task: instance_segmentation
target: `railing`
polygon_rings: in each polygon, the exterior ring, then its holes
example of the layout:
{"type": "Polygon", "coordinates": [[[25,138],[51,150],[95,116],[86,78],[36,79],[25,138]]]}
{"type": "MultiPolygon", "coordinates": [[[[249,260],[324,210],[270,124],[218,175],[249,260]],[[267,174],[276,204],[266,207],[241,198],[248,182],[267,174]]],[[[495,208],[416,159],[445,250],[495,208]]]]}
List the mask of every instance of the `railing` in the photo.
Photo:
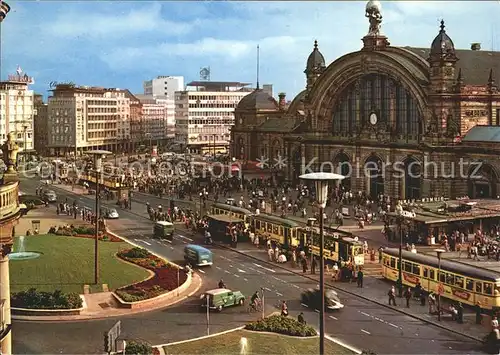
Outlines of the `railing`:
{"type": "MultiPolygon", "coordinates": [[[[9,182],[5,184],[0,186],[0,225],[4,223],[5,220],[8,220],[19,214],[19,206],[18,187],[19,181],[9,182]]],[[[12,237],[11,232],[7,232],[7,230],[2,230],[0,233],[0,244],[12,244],[12,237]]]]}

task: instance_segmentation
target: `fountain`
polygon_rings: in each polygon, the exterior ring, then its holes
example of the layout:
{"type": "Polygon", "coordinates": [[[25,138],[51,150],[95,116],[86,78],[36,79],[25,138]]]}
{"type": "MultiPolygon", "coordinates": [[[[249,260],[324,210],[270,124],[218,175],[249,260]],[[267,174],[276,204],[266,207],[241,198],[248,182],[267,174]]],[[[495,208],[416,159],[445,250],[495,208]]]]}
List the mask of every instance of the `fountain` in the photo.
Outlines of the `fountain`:
{"type": "Polygon", "coordinates": [[[38,258],[41,254],[36,252],[29,252],[25,251],[25,236],[21,236],[19,237],[18,248],[18,252],[13,253],[9,254],[9,259],[12,260],[26,260],[38,258]]]}
{"type": "Polygon", "coordinates": [[[249,353],[248,350],[248,341],[246,337],[241,337],[240,342],[240,355],[247,355],[249,353]]]}

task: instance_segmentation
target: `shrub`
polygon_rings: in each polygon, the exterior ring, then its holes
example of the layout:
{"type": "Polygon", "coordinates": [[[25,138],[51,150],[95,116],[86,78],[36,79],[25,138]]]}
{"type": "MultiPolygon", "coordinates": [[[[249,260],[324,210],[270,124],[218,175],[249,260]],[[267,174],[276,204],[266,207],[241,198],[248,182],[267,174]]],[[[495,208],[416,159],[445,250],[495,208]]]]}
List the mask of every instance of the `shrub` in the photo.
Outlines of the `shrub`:
{"type": "Polygon", "coordinates": [[[95,235],[95,230],[93,227],[81,226],[75,226],[77,227],[73,227],[73,232],[74,234],[87,235],[95,235]]]}
{"type": "Polygon", "coordinates": [[[275,315],[251,323],[246,325],[245,329],[254,331],[271,332],[285,335],[303,337],[314,336],[318,335],[317,334],[316,330],[310,326],[300,323],[296,320],[292,318],[288,317],[284,317],[280,315],[275,315]]]}
{"type": "Polygon", "coordinates": [[[150,252],[145,249],[138,247],[134,247],[134,248],[124,251],[120,254],[127,258],[136,259],[140,259],[147,258],[151,255],[152,255],[150,252]]]}
{"type": "Polygon", "coordinates": [[[56,290],[52,292],[38,291],[34,288],[30,288],[29,290],[11,294],[11,306],[16,308],[45,309],[74,309],[81,308],[83,304],[82,300],[77,293],[64,293],[60,290],[56,290]]]}
{"type": "Polygon", "coordinates": [[[153,347],[149,344],[142,342],[131,341],[127,343],[125,351],[125,354],[138,355],[153,355],[154,351],[153,347]]]}

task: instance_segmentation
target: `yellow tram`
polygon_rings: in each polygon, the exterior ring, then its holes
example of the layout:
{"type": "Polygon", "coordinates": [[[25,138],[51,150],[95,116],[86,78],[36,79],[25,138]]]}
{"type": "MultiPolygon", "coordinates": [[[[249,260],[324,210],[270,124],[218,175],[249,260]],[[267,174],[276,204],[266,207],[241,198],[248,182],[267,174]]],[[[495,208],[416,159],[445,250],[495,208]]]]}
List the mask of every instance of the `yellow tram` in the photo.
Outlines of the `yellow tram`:
{"type": "Polygon", "coordinates": [[[221,203],[213,203],[211,210],[212,215],[227,215],[244,221],[245,227],[247,228],[251,225],[251,220],[252,212],[248,210],[243,208],[221,203]]]}
{"type": "MultiPolygon", "coordinates": [[[[351,261],[356,266],[364,265],[364,260],[363,243],[359,241],[356,237],[354,238],[349,234],[341,231],[335,232],[329,231],[325,231],[324,240],[324,259],[337,262],[342,261],[346,262],[351,261]]],[[[319,256],[320,254],[320,243],[319,228],[315,227],[310,228],[301,228],[303,239],[300,245],[310,245],[312,235],[312,243],[311,250],[314,255],[319,256]]]]}
{"type": "Polygon", "coordinates": [[[267,237],[273,241],[278,242],[286,248],[299,246],[301,236],[300,229],[300,225],[297,223],[288,219],[261,213],[261,214],[253,216],[253,223],[255,230],[259,235],[267,237]]]}
{"type": "MultiPolygon", "coordinates": [[[[103,174],[102,178],[100,179],[103,185],[111,189],[118,189],[122,187],[122,177],[117,175],[113,176],[103,174]]],[[[96,177],[96,172],[94,171],[90,171],[86,173],[81,177],[81,180],[93,183],[95,184],[97,180],[96,177]]]]}
{"type": "MultiPolygon", "coordinates": [[[[412,253],[404,250],[402,253],[402,266],[403,284],[409,286],[414,287],[419,282],[424,290],[438,293],[439,289],[442,289],[441,295],[446,298],[474,306],[479,301],[483,309],[492,309],[500,307],[500,273],[449,260],[441,260],[441,271],[438,278],[439,265],[437,257],[412,253]]],[[[399,249],[384,249],[382,253],[383,273],[384,278],[394,281],[397,281],[399,277],[399,249]]]]}

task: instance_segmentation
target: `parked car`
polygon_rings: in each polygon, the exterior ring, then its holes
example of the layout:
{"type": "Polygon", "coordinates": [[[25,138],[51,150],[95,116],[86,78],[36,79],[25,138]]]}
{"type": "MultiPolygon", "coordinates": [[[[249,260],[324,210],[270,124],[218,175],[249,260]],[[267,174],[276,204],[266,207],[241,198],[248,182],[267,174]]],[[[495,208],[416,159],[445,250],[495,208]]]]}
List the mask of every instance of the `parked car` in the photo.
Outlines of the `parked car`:
{"type": "Polygon", "coordinates": [[[105,209],[103,212],[103,214],[104,218],[109,219],[118,219],[119,217],[119,215],[116,209],[105,209]]]}
{"type": "MultiPolygon", "coordinates": [[[[320,289],[308,289],[302,293],[301,298],[301,303],[311,308],[316,309],[320,308],[320,289]]],[[[345,307],[341,302],[338,296],[337,292],[331,289],[327,289],[325,292],[325,310],[339,310],[345,307]]]]}
{"type": "Polygon", "coordinates": [[[245,296],[239,291],[232,291],[228,289],[220,288],[207,291],[201,295],[201,306],[207,308],[207,302],[210,309],[214,309],[221,312],[223,308],[239,305],[244,305],[245,301],[245,296]],[[208,302],[206,301],[208,296],[208,302]]]}
{"type": "Polygon", "coordinates": [[[44,192],[42,198],[45,201],[51,203],[57,202],[57,197],[56,193],[52,190],[48,190],[44,192]]]}

